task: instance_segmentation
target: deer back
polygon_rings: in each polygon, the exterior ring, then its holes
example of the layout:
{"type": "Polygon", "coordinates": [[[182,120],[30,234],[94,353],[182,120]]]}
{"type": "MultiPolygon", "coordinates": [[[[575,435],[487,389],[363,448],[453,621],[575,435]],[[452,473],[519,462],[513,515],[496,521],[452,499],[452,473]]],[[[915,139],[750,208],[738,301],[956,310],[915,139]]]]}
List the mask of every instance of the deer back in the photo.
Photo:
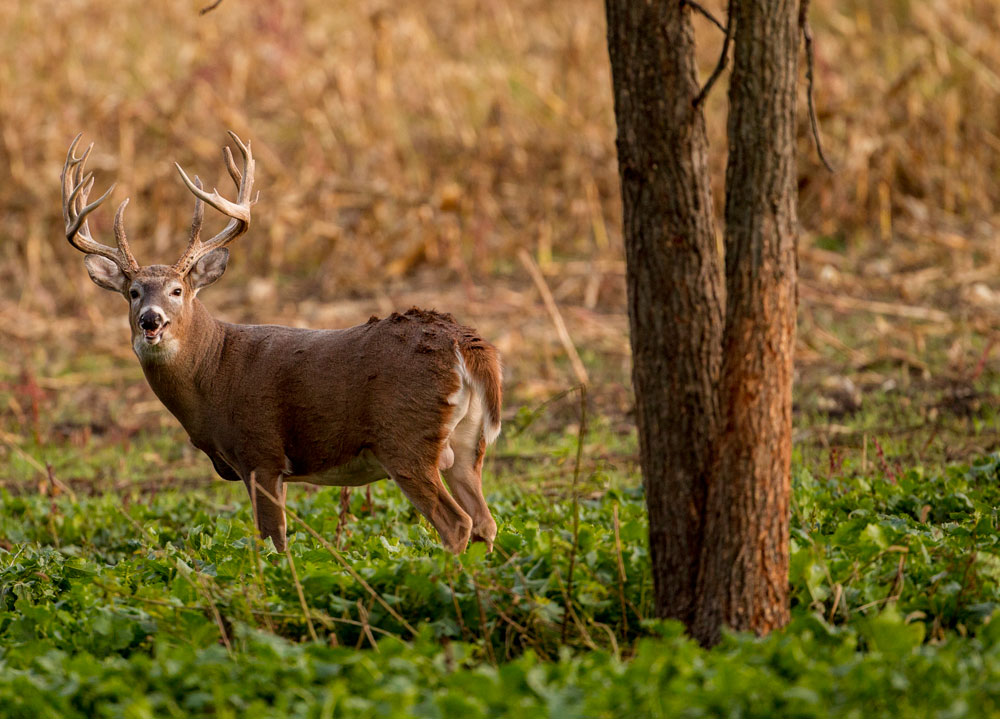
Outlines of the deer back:
{"type": "Polygon", "coordinates": [[[177,356],[179,367],[143,366],[152,389],[186,428],[196,446],[208,452],[219,452],[239,471],[282,459],[287,474],[308,475],[347,462],[367,448],[380,455],[426,446],[443,439],[452,409],[450,401],[461,385],[462,349],[481,341],[471,329],[458,325],[449,316],[416,309],[343,330],[311,330],[269,325],[237,325],[218,322],[218,340],[201,347],[204,356],[177,356]]]}

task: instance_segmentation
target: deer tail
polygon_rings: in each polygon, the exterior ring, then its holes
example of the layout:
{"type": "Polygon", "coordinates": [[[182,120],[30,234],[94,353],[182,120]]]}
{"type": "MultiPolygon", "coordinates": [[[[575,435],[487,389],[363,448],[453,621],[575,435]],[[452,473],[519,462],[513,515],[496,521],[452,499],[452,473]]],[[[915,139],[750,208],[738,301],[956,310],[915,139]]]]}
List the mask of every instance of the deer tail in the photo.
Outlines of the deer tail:
{"type": "Polygon", "coordinates": [[[494,346],[476,337],[461,342],[458,349],[468,377],[482,402],[483,414],[483,436],[487,444],[494,442],[498,436],[501,428],[502,372],[499,354],[494,346]]]}

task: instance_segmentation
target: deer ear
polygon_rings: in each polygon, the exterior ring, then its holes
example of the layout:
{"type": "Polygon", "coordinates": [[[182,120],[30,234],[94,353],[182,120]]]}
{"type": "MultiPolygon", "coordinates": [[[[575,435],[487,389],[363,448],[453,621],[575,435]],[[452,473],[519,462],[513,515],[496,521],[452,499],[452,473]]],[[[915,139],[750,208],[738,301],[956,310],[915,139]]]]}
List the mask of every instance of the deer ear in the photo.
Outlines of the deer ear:
{"type": "Polygon", "coordinates": [[[213,283],[222,276],[227,266],[230,251],[226,248],[218,248],[208,253],[197,262],[188,273],[188,278],[193,289],[197,291],[213,283]]]}
{"type": "Polygon", "coordinates": [[[93,254],[87,254],[84,259],[88,273],[94,283],[107,290],[123,293],[128,282],[128,278],[116,263],[104,257],[93,254]]]}

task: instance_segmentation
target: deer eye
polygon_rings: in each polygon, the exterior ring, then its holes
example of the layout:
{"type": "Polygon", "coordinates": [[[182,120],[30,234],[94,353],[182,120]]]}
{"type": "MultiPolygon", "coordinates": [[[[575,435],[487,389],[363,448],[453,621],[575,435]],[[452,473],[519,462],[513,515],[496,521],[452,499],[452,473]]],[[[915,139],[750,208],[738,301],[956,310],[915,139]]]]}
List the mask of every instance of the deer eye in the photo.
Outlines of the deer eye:
{"type": "Polygon", "coordinates": [[[178,287],[171,291],[171,295],[179,297],[182,293],[182,289],[178,287]]]}
{"type": "Polygon", "coordinates": [[[129,293],[130,297],[133,299],[135,299],[139,297],[139,292],[135,289],[131,289],[129,293]]]}

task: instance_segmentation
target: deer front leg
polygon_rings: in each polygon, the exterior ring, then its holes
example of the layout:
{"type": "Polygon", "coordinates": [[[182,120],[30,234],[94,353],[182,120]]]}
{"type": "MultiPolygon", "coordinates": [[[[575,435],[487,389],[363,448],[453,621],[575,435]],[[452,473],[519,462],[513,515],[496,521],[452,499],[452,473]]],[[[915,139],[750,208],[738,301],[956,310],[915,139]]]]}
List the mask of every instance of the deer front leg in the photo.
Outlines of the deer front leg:
{"type": "Polygon", "coordinates": [[[277,551],[282,552],[286,549],[286,520],[284,508],[287,487],[283,481],[281,473],[255,469],[244,481],[251,499],[257,529],[263,538],[271,538],[277,551]],[[272,498],[277,499],[277,504],[272,498]]]}
{"type": "Polygon", "coordinates": [[[436,466],[426,467],[415,466],[397,471],[389,469],[392,478],[421,513],[428,519],[438,532],[445,547],[454,554],[459,554],[465,550],[469,540],[473,523],[469,515],[446,490],[442,482],[436,466]]]}
{"type": "Polygon", "coordinates": [[[497,526],[484,497],[482,487],[482,467],[486,444],[482,434],[481,420],[475,416],[469,421],[462,421],[455,429],[450,439],[453,461],[450,467],[444,470],[444,475],[455,499],[458,503],[470,516],[473,522],[471,540],[485,542],[488,551],[492,551],[495,538],[497,534],[497,526]]]}

